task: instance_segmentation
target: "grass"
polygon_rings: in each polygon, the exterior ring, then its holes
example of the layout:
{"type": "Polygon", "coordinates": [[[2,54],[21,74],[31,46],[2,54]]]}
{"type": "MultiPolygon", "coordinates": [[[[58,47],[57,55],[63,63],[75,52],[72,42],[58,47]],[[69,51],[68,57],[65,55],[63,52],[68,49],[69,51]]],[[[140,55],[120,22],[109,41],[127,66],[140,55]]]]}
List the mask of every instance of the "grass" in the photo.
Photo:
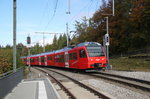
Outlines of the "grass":
{"type": "Polygon", "coordinates": [[[29,72],[27,67],[25,65],[24,70],[24,78],[27,79],[28,75],[29,72]]]}
{"type": "Polygon", "coordinates": [[[150,58],[142,59],[137,59],[125,57],[120,57],[122,58],[110,59],[110,64],[112,65],[112,69],[116,70],[120,70],[135,71],[145,71],[150,72],[150,58]]]}

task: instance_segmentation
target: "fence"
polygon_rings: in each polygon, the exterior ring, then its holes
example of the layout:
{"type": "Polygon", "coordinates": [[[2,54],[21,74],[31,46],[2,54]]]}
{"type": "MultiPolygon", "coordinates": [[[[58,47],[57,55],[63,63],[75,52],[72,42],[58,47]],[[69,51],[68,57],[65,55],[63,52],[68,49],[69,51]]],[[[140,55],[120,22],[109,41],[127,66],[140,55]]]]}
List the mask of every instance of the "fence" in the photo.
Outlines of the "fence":
{"type": "Polygon", "coordinates": [[[7,76],[5,72],[5,75],[1,75],[3,76],[0,78],[0,99],[3,99],[7,94],[11,92],[14,87],[22,80],[24,76],[23,72],[23,68],[18,69],[15,73],[10,73],[10,71],[8,75],[7,76]]]}

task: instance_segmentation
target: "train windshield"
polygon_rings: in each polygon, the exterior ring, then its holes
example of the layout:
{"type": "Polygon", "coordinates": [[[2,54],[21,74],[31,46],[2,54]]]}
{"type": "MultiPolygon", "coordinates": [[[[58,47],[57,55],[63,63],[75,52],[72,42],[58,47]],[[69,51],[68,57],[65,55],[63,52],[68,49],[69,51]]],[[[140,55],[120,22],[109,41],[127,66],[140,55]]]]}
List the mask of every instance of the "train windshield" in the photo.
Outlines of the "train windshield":
{"type": "Polygon", "coordinates": [[[90,57],[97,57],[104,56],[104,53],[101,46],[97,46],[91,47],[87,46],[86,48],[87,48],[89,58],[90,57]]]}

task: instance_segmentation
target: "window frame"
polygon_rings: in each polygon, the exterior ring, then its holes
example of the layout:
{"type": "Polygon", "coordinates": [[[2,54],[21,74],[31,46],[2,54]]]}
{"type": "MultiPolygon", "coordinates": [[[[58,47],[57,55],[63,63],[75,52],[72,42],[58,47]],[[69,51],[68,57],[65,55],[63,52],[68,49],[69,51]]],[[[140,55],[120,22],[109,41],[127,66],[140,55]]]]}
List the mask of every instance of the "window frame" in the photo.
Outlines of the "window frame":
{"type": "Polygon", "coordinates": [[[82,58],[87,58],[87,55],[85,49],[80,49],[79,52],[79,57],[82,58]]]}

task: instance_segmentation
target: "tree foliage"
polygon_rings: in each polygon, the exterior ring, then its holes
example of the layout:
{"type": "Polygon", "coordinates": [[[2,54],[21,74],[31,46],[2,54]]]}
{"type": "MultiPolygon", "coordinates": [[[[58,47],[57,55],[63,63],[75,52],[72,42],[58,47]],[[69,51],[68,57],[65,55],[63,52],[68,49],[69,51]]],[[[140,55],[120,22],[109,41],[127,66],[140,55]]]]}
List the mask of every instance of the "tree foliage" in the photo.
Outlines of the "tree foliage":
{"type": "MultiPolygon", "coordinates": [[[[13,49],[12,51],[13,47],[9,45],[4,46],[6,47],[1,47],[0,50],[0,74],[7,72],[11,70],[13,70],[13,49]]],[[[20,58],[22,54],[23,44],[21,44],[21,43],[17,45],[17,68],[24,66],[23,65],[20,58]]]]}
{"type": "MultiPolygon", "coordinates": [[[[150,27],[149,29],[150,23],[150,0],[115,0],[115,16],[108,16],[109,22],[110,45],[110,52],[114,54],[121,53],[134,50],[143,48],[148,47],[150,46],[150,27]]],[[[101,7],[94,13],[93,17],[88,20],[85,16],[82,21],[83,22],[78,22],[77,20],[75,26],[78,36],[71,41],[75,41],[73,42],[78,43],[88,41],[93,41],[102,43],[103,36],[106,34],[106,18],[105,18],[107,15],[112,13],[112,0],[109,0],[108,5],[105,0],[103,0],[103,3],[101,7]]]]}

